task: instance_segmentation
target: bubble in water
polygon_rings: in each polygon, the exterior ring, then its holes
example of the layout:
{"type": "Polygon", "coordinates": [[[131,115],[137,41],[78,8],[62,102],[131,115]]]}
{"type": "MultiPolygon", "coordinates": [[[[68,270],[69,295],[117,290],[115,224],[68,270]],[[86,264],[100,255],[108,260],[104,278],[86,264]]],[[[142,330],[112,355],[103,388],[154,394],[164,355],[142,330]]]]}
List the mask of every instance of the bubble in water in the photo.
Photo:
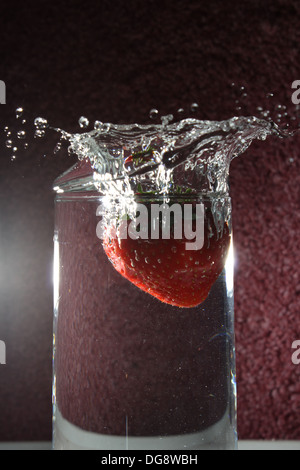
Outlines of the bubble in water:
{"type": "Polygon", "coordinates": [[[151,110],[149,114],[150,118],[153,119],[157,118],[157,117],[159,113],[160,112],[156,109],[155,108],[151,109],[151,110]]]}
{"type": "Polygon", "coordinates": [[[16,155],[12,155],[11,158],[11,160],[12,162],[16,160],[16,155]]]}
{"type": "Polygon", "coordinates": [[[27,142],[25,143],[24,144],[24,148],[25,150],[28,149],[29,145],[27,142]]]}
{"type": "Polygon", "coordinates": [[[18,119],[22,116],[24,111],[22,107],[18,107],[16,110],[16,118],[18,119]]]}
{"type": "Polygon", "coordinates": [[[196,103],[192,103],[190,108],[192,112],[196,112],[199,108],[199,105],[195,102],[196,103]]]}
{"type": "Polygon", "coordinates": [[[182,115],[184,113],[184,109],[183,108],[179,108],[177,111],[178,114],[182,115]]]}
{"type": "Polygon", "coordinates": [[[21,131],[18,131],[17,135],[18,139],[25,139],[26,135],[26,132],[23,130],[19,130],[21,131]]]}
{"type": "Polygon", "coordinates": [[[81,117],[80,117],[78,122],[80,127],[85,129],[88,128],[89,124],[89,120],[85,117],[83,116],[81,117]]]}
{"type": "Polygon", "coordinates": [[[12,148],[13,144],[14,143],[10,140],[7,140],[5,144],[7,148],[12,148]]]}
{"type": "Polygon", "coordinates": [[[18,148],[16,147],[15,148],[14,146],[13,151],[15,154],[18,150],[18,148]]]}

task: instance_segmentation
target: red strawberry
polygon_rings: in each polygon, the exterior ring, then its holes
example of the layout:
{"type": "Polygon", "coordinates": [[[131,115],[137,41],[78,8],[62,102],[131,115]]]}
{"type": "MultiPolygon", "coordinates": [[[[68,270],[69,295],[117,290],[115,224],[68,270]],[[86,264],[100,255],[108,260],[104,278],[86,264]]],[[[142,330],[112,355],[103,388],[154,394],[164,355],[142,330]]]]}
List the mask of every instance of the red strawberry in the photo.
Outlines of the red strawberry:
{"type": "MultiPolygon", "coordinates": [[[[160,239],[156,240],[150,239],[118,239],[116,228],[112,226],[106,228],[103,243],[104,250],[116,270],[124,277],[141,289],[165,303],[175,306],[189,308],[197,306],[206,299],[213,284],[223,270],[230,241],[230,235],[228,225],[224,225],[223,233],[220,237],[216,233],[212,236],[208,237],[208,220],[206,217],[205,237],[203,249],[196,251],[186,250],[186,238],[176,239],[172,237],[168,240],[160,239]]],[[[128,221],[122,221],[122,224],[128,224],[128,221]]],[[[210,213],[209,218],[212,224],[212,217],[210,213]]]]}

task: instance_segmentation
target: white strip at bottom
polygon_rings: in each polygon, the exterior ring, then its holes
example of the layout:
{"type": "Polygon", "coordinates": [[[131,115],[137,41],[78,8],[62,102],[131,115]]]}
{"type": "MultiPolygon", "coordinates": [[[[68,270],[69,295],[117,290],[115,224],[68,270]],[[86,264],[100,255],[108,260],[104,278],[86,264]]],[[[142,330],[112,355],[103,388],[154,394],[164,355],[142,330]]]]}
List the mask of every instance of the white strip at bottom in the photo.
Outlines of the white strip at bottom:
{"type": "Polygon", "coordinates": [[[225,450],[236,450],[236,441],[226,412],[224,416],[220,421],[204,431],[197,433],[170,436],[166,437],[144,437],[116,436],[92,433],[81,429],[64,419],[58,409],[56,409],[54,422],[53,435],[53,449],[56,450],[225,450]]]}

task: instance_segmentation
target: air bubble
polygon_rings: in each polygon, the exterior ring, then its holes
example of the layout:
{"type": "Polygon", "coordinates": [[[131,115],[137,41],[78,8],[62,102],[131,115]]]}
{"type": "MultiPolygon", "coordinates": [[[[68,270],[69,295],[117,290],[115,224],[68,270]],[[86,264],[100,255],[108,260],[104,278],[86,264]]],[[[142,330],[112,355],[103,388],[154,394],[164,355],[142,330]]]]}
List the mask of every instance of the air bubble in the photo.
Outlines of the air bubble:
{"type": "Polygon", "coordinates": [[[196,112],[199,108],[199,105],[196,103],[192,103],[191,107],[190,108],[192,112],[196,112]]]}
{"type": "Polygon", "coordinates": [[[5,144],[7,148],[12,148],[13,146],[13,142],[11,140],[7,140],[5,144]]]}

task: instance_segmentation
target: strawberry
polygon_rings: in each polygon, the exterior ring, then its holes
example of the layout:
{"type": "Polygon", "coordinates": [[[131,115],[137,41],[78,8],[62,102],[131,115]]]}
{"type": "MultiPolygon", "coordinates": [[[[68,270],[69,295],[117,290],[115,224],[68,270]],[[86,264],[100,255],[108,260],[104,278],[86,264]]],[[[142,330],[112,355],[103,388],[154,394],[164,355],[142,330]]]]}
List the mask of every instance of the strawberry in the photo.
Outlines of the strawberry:
{"type": "MultiPolygon", "coordinates": [[[[116,270],[124,277],[139,288],[163,302],[177,307],[188,308],[194,307],[202,303],[207,297],[213,285],[223,270],[230,241],[229,226],[225,223],[221,236],[216,233],[209,235],[208,225],[214,226],[211,212],[205,217],[204,245],[202,249],[193,251],[186,249],[187,238],[175,239],[172,230],[170,239],[130,239],[120,239],[117,235],[118,231],[115,225],[105,227],[103,243],[104,250],[116,270]]],[[[122,220],[121,225],[128,224],[130,220],[122,220]]]]}
{"type": "Polygon", "coordinates": [[[152,147],[148,147],[145,151],[140,151],[132,154],[125,159],[124,164],[124,165],[126,169],[133,167],[132,168],[138,167],[145,163],[147,163],[151,161],[154,161],[154,150],[152,147]]]}

